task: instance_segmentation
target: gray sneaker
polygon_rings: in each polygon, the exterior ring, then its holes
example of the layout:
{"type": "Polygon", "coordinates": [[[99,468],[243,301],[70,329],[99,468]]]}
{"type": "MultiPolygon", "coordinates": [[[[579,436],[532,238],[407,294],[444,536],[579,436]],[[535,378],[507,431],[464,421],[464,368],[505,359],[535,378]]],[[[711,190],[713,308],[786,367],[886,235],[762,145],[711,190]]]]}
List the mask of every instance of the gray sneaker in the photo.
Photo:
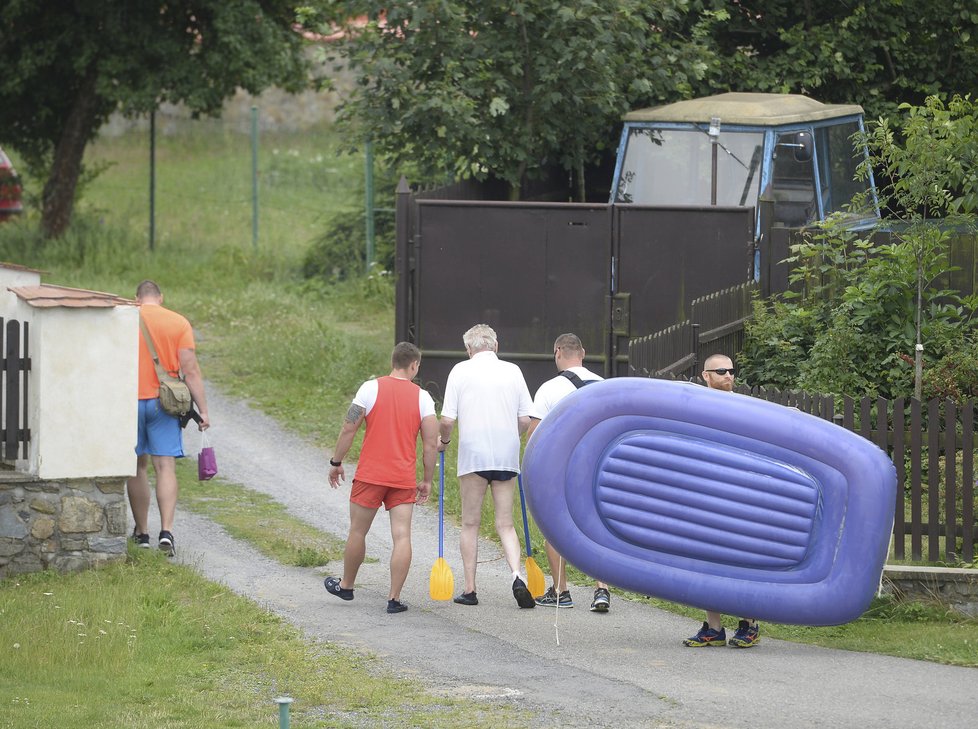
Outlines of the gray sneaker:
{"type": "Polygon", "coordinates": [[[569,591],[564,591],[557,595],[555,588],[552,585],[543,596],[536,598],[536,604],[540,606],[549,607],[568,608],[572,608],[574,604],[569,591]]]}
{"type": "Polygon", "coordinates": [[[594,597],[590,607],[590,611],[602,613],[608,612],[610,608],[610,594],[608,590],[604,588],[597,588],[594,593],[594,597]]]}

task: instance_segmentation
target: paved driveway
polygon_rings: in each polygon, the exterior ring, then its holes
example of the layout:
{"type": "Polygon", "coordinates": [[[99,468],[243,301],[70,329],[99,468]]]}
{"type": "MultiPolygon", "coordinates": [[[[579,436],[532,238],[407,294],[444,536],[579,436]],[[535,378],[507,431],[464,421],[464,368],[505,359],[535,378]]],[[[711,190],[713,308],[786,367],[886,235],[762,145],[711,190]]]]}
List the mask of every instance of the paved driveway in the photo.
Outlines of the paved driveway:
{"type": "MultiPolygon", "coordinates": [[[[512,702],[528,712],[528,724],[543,726],[743,727],[781,729],[788,727],[971,727],[978,716],[978,671],[897,658],[825,649],[764,638],[756,649],[684,649],[680,641],[699,627],[692,621],[642,604],[613,598],[611,611],[604,616],[588,612],[591,590],[586,586],[571,587],[577,606],[571,610],[518,610],[510,592],[508,571],[495,544],[481,545],[478,585],[480,605],[473,608],[431,601],[427,593],[430,568],[437,556],[437,505],[415,511],[413,569],[401,597],[411,609],[394,617],[385,614],[390,540],[386,517],[380,514],[368,541],[368,555],[379,561],[362,567],[353,602],[340,601],[322,589],[323,570],[283,567],[230,538],[208,520],[180,511],[175,528],[179,559],[298,625],[308,636],[376,654],[394,671],[419,678],[436,691],[483,700],[512,702]]],[[[211,432],[223,477],[274,497],[298,517],[345,539],[349,488],[332,491],[326,481],[327,455],[280,428],[274,421],[209,387],[209,404],[214,426],[211,432]]],[[[455,528],[446,532],[446,556],[460,588],[462,571],[455,528]]],[[[196,448],[196,434],[188,432],[188,452],[196,448]]],[[[342,570],[339,563],[328,566],[333,575],[342,570]]]]}

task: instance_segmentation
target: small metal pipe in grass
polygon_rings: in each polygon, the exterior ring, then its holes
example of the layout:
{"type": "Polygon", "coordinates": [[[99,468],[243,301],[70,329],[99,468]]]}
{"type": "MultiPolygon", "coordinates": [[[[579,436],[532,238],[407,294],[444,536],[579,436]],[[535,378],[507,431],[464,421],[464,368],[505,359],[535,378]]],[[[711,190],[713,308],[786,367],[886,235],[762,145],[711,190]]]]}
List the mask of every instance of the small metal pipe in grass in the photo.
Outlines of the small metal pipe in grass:
{"type": "Polygon", "coordinates": [[[293,701],[292,697],[282,696],[275,699],[279,706],[279,725],[280,729],[289,729],[290,725],[290,705],[293,701]]]}

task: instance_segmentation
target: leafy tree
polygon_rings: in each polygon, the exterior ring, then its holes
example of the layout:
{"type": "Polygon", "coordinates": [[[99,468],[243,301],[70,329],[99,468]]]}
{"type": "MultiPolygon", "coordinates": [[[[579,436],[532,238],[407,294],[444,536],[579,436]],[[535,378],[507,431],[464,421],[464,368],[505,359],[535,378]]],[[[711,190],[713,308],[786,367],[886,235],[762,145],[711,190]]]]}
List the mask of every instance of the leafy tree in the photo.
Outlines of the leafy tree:
{"type": "Polygon", "coordinates": [[[898,105],[905,102],[921,106],[929,95],[945,97],[967,93],[978,87],[978,0],[931,0],[925,3],[902,0],[863,0],[842,3],[834,0],[743,0],[733,3],[717,0],[717,6],[730,9],[730,22],[713,27],[717,55],[722,58],[695,88],[697,95],[713,93],[718,89],[806,94],[825,102],[862,104],[869,117],[898,116],[898,105]]]}
{"type": "Polygon", "coordinates": [[[503,3],[480,0],[425,0],[392,4],[362,0],[341,3],[349,17],[366,16],[371,20],[365,27],[349,27],[349,41],[340,50],[358,74],[358,87],[340,115],[357,139],[367,135],[395,166],[412,165],[422,179],[439,181],[453,177],[485,179],[491,175],[508,183],[514,199],[528,180],[540,177],[549,166],[558,166],[576,178],[579,199],[583,197],[583,169],[616,143],[621,115],[637,102],[668,101],[691,95],[694,81],[706,72],[712,55],[704,40],[708,28],[726,16],[724,12],[692,12],[688,0],[648,3],[641,0],[525,0],[503,3]]]}
{"type": "Polygon", "coordinates": [[[913,372],[915,348],[927,364],[941,363],[941,376],[930,377],[932,391],[959,392],[972,386],[961,380],[956,390],[947,381],[955,371],[968,378],[972,369],[957,363],[971,357],[978,334],[978,323],[972,317],[978,303],[976,295],[965,297],[945,286],[947,273],[953,270],[949,259],[950,239],[956,228],[974,230],[974,217],[966,213],[975,192],[970,163],[974,153],[973,130],[978,119],[978,106],[966,98],[955,97],[948,105],[932,96],[922,106],[902,105],[904,138],[898,140],[888,120],[880,118],[860,140],[867,143],[871,156],[861,171],[867,175],[870,163],[882,169],[894,181],[878,189],[886,237],[848,230],[842,217],[828,220],[792,248],[790,281],[794,291],[774,307],[777,319],[762,307],[757,321],[748,327],[748,342],[740,365],[756,383],[773,374],[778,385],[839,394],[908,395],[912,382],[914,395],[921,398],[922,384],[913,372]],[[763,360],[780,352],[807,352],[806,358],[792,357],[797,366],[784,371],[763,360]],[[799,329],[799,320],[809,325],[799,329]]]}
{"type": "Polygon", "coordinates": [[[70,221],[85,148],[111,113],[117,110],[132,115],[150,112],[162,102],[183,102],[196,114],[214,114],[239,86],[255,94],[273,84],[295,92],[308,82],[308,68],[300,35],[294,30],[296,3],[280,0],[176,0],[165,2],[131,2],[127,0],[78,0],[69,3],[38,0],[6,0],[0,8],[0,139],[19,151],[33,171],[48,174],[42,195],[42,229],[47,237],[62,235],[70,221]]]}

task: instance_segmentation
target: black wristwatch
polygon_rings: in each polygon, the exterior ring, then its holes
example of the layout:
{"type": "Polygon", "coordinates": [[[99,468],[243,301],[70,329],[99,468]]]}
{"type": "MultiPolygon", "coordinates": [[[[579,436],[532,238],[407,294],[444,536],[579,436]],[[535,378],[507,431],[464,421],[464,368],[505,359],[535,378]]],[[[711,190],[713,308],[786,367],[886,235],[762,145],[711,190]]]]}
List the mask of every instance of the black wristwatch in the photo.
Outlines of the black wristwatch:
{"type": "Polygon", "coordinates": [[[329,462],[331,466],[335,467],[339,467],[343,464],[342,463],[341,461],[335,461],[331,458],[329,462]]]}

